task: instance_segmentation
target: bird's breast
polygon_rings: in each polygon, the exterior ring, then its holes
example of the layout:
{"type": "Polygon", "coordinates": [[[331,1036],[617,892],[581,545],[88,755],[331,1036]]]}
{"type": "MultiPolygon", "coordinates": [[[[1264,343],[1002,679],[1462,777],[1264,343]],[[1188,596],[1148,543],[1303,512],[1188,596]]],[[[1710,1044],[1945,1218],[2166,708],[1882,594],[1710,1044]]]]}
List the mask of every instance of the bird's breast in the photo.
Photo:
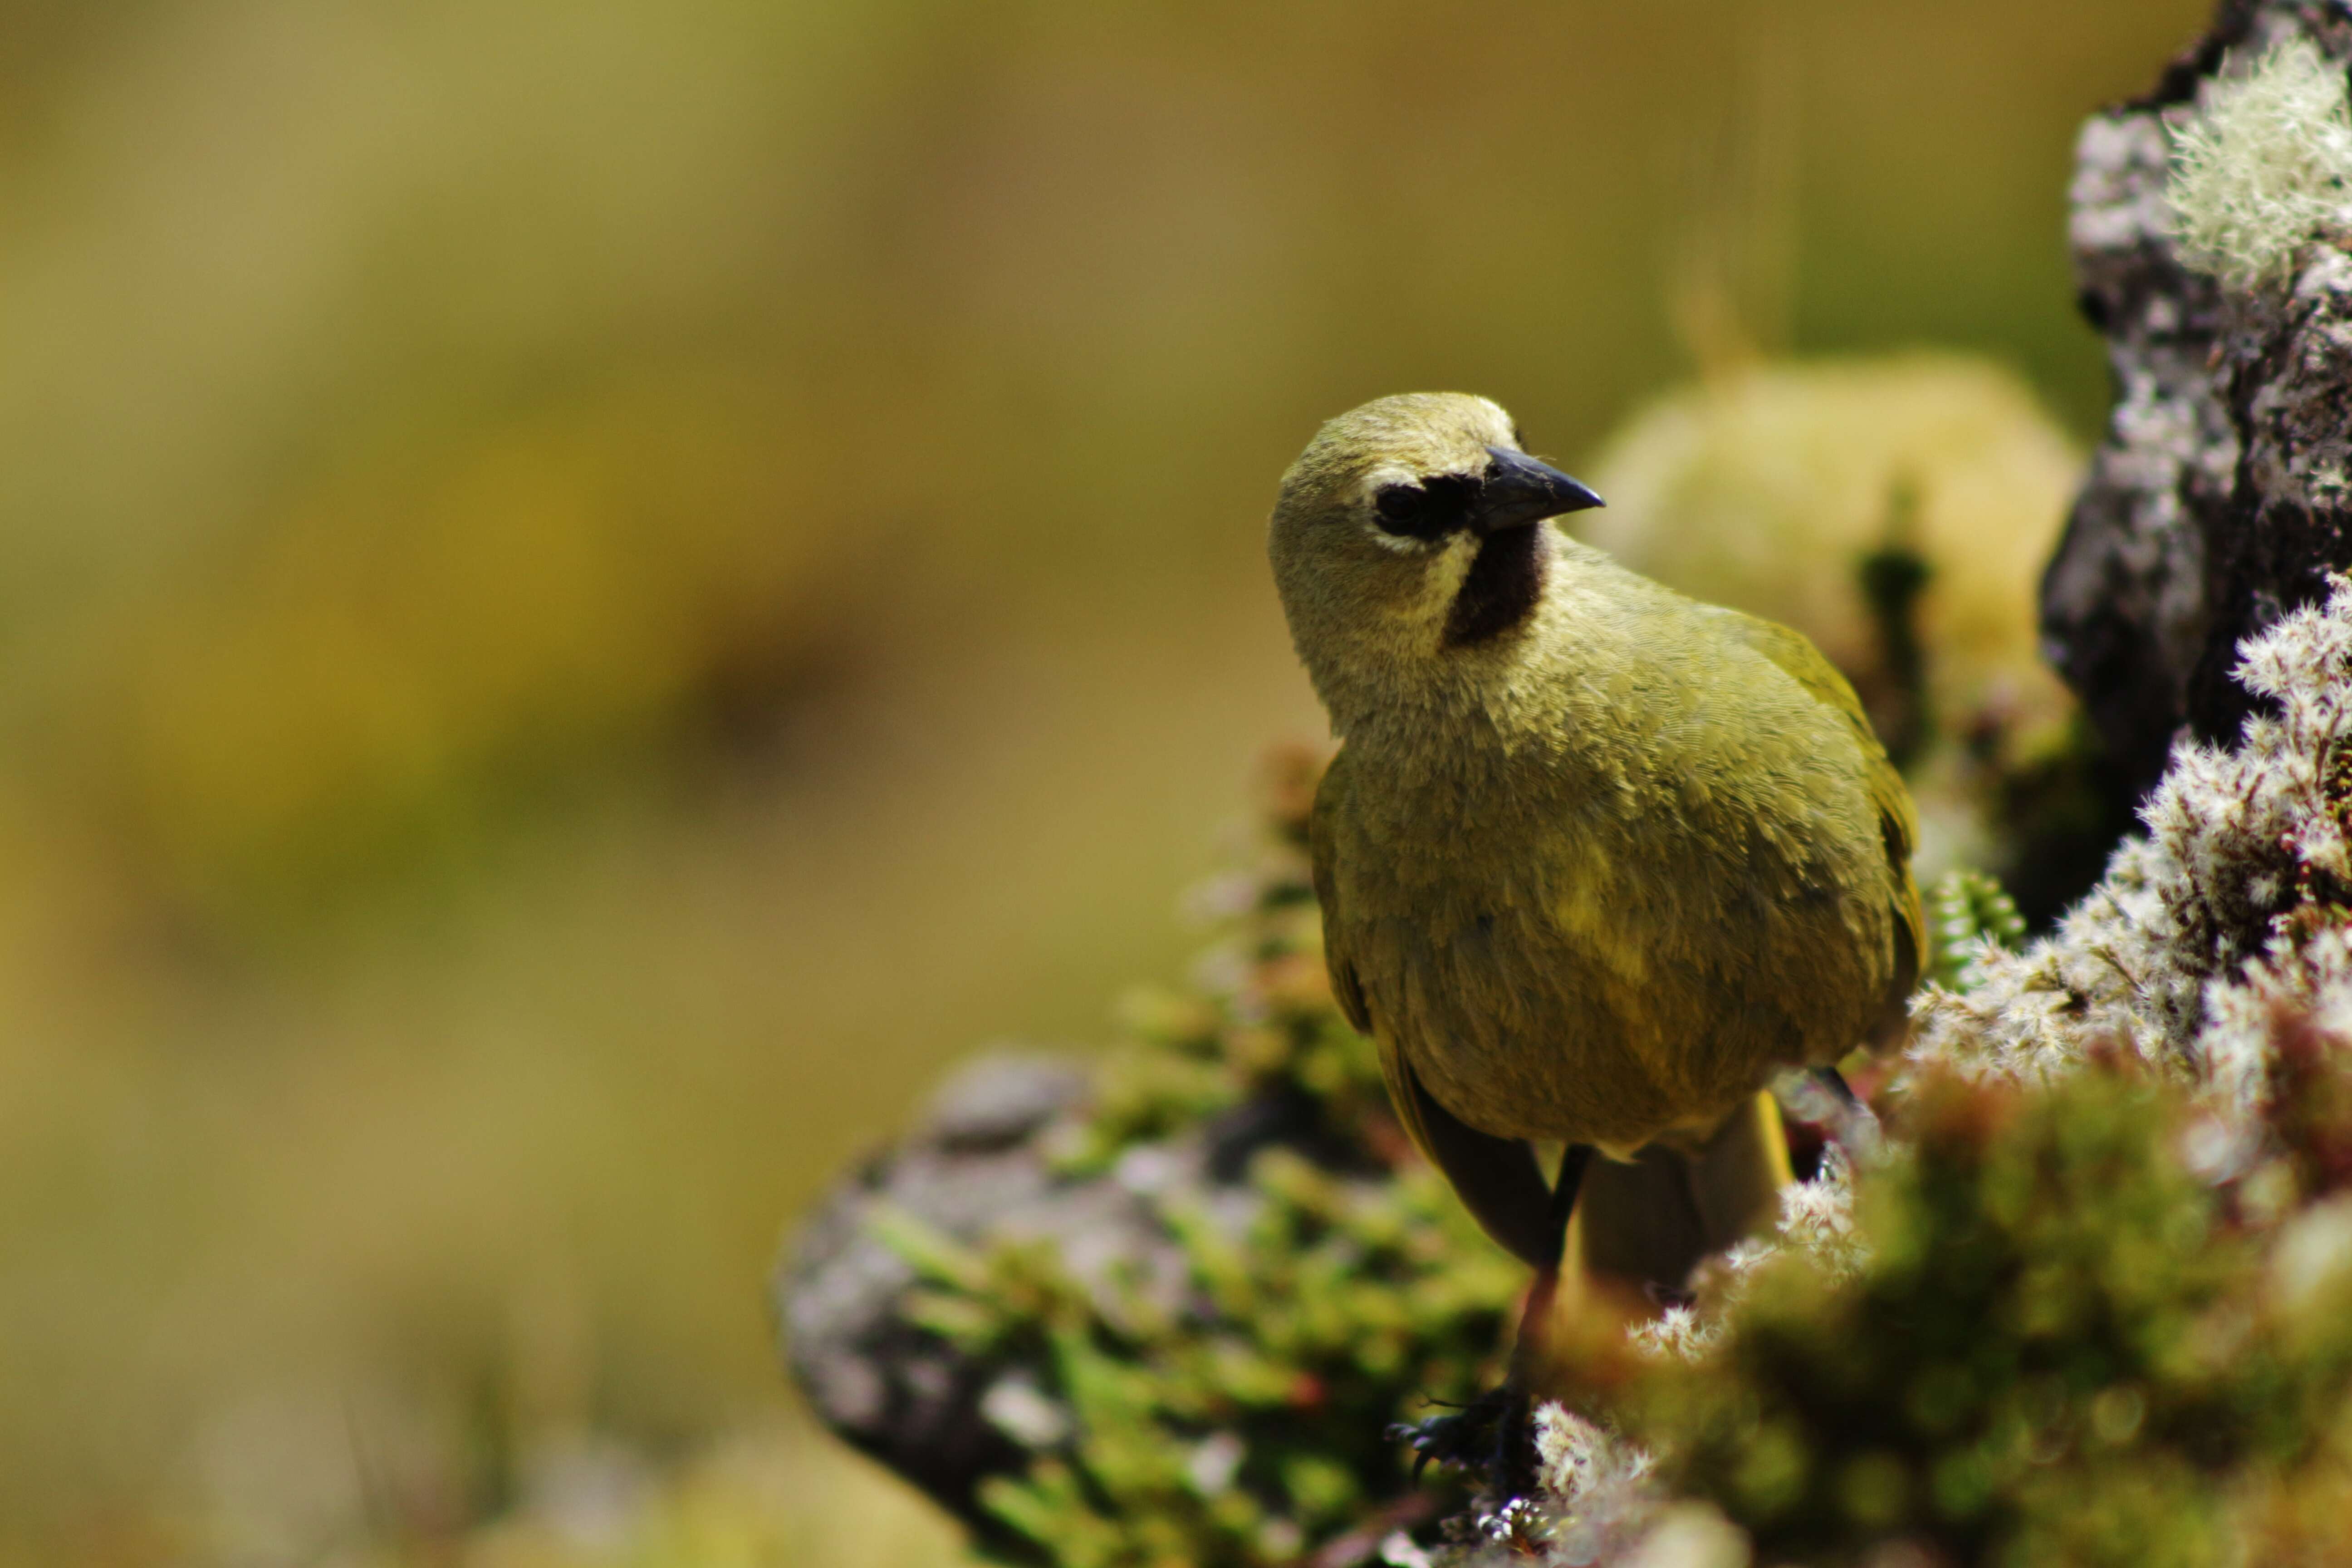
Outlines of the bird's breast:
{"type": "Polygon", "coordinates": [[[1675,1126],[1707,1121],[1748,1093],[1778,1067],[1841,1054],[1860,1039],[1860,1020],[1875,992],[1857,956],[1860,937],[1835,878],[1810,868],[1802,825],[1730,824],[1685,794],[1586,787],[1522,791],[1484,808],[1474,791],[1454,795],[1452,817],[1423,816],[1410,838],[1421,850],[1385,858],[1363,840],[1341,857],[1349,945],[1377,1022],[1391,1032],[1429,1090],[1466,1123],[1498,1135],[1634,1146],[1675,1126]]]}

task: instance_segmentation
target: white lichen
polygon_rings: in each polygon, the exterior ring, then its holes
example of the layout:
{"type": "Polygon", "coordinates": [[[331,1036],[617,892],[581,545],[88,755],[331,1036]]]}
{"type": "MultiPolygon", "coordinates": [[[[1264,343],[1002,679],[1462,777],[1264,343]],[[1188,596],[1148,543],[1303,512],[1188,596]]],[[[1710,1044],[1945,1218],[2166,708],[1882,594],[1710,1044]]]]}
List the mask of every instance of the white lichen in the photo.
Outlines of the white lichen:
{"type": "Polygon", "coordinates": [[[2284,279],[2300,248],[2313,239],[2345,230],[2352,195],[2352,112],[2347,112],[2346,72],[2304,37],[2279,42],[2234,79],[2226,74],[2205,84],[2197,110],[2173,131],[2172,166],[2165,187],[2177,247],[2184,262],[2233,288],[2250,291],[2284,279]]]}
{"type": "Polygon", "coordinates": [[[1517,1568],[1531,1563],[1541,1568],[1563,1568],[1626,1562],[1658,1521],[1666,1501],[1654,1478],[1653,1457],[1614,1432],[1555,1401],[1539,1405],[1534,1415],[1538,1466],[1536,1486],[1528,1495],[1511,1499],[1478,1518],[1479,1542],[1465,1551],[1442,1554],[1443,1568],[1517,1568]]]}
{"type": "Polygon", "coordinates": [[[1465,1550],[1439,1552],[1433,1561],[1444,1568],[1584,1568],[1612,1564],[1623,1568],[1746,1568],[1752,1559],[1747,1536],[1710,1504],[1670,1498],[1660,1486],[1652,1456],[1612,1431],[1556,1402],[1540,1405],[1535,1415],[1538,1472],[1535,1490],[1481,1518],[1481,1542],[1465,1550]]]}
{"type": "Polygon", "coordinates": [[[1709,1300],[1706,1311],[1701,1311],[1696,1304],[1675,1304],[1654,1317],[1633,1324],[1627,1331],[1630,1341],[1639,1350],[1654,1360],[1697,1362],[1709,1353],[1722,1339],[1722,1313],[1717,1302],[1709,1300]]]}
{"type": "Polygon", "coordinates": [[[1594,1422],[1554,1401],[1538,1407],[1535,1419],[1539,1483],[1567,1509],[1619,1512],[1632,1494],[1643,1488],[1654,1466],[1651,1456],[1594,1422]]]}
{"type": "Polygon", "coordinates": [[[1869,1260],[1869,1248],[1862,1237],[1854,1212],[1853,1172],[1845,1148],[1832,1142],[1823,1150],[1819,1169],[1811,1180],[1789,1185],[1781,1193],[1781,1212],[1776,1240],[1779,1245],[1808,1255],[1827,1276],[1840,1280],[1859,1276],[1869,1260]]]}
{"type": "Polygon", "coordinates": [[[2352,581],[2337,578],[2328,602],[2292,613],[2242,647],[2237,679],[2276,710],[2249,719],[2234,749],[2180,744],[2160,787],[2142,812],[2148,836],[2127,840],[2113,857],[2104,879],[2053,935],[2015,954],[1988,948],[1965,992],[1929,986],[1914,1007],[1918,1025],[1911,1061],[2032,1079],[2063,1071],[2093,1049],[2126,1050],[2200,1085],[2221,1110],[2242,1121],[2258,1110],[2269,1084],[2275,1021],[2291,1015],[2352,1036],[2352,948],[2344,905],[2352,900],[2352,851],[2345,819],[2352,795],[2352,581]]]}

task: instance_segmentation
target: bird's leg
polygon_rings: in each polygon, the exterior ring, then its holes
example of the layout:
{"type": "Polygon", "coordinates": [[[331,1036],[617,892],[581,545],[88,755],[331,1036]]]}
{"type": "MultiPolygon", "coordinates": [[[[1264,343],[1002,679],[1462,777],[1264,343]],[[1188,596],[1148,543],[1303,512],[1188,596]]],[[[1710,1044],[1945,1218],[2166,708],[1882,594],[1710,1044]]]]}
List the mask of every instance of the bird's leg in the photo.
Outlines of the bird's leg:
{"type": "Polygon", "coordinates": [[[1832,1126],[1839,1142],[1854,1157],[1864,1160],[1876,1153],[1883,1141],[1881,1127],[1873,1110],[1858,1098],[1835,1068],[1826,1066],[1811,1068],[1810,1077],[1831,1095],[1838,1106],[1832,1126]]]}
{"type": "Polygon", "coordinates": [[[1821,1067],[1786,1073],[1775,1079],[1771,1091],[1789,1113],[1800,1121],[1823,1130],[1828,1137],[1858,1161],[1869,1161],[1882,1146],[1883,1137],[1876,1117],[1833,1067],[1821,1067]]]}
{"type": "Polygon", "coordinates": [[[1506,1380],[1455,1414],[1392,1427],[1391,1436],[1407,1443],[1415,1452],[1414,1474],[1432,1460],[1485,1469],[1492,1485],[1506,1497],[1525,1496],[1534,1489],[1537,1467],[1533,1421],[1533,1389],[1540,1384],[1549,1355],[1549,1339],[1566,1250],[1567,1231],[1591,1150],[1586,1145],[1568,1146],[1549,1198],[1544,1224],[1545,1244],[1537,1259],[1535,1279],[1528,1293],[1506,1380]]]}
{"type": "Polygon", "coordinates": [[[1849,1108],[1860,1108],[1861,1102],[1838,1069],[1832,1066],[1822,1066],[1810,1069],[1813,1079],[1843,1105],[1849,1108]]]}
{"type": "Polygon", "coordinates": [[[1505,1385],[1506,1400],[1497,1431],[1495,1471],[1500,1489],[1508,1497],[1525,1496],[1534,1489],[1538,1467],[1534,1426],[1534,1390],[1541,1384],[1549,1367],[1552,1327],[1570,1222],[1592,1151],[1590,1145],[1570,1144],[1563,1152],[1546,1215],[1547,1252],[1528,1294],[1505,1385]]]}

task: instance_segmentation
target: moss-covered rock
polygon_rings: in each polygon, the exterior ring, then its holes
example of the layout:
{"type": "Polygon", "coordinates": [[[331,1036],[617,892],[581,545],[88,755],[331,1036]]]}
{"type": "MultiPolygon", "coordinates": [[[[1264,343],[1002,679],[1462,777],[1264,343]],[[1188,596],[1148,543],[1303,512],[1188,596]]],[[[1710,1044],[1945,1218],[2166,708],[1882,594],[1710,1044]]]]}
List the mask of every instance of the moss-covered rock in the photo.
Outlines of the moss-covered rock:
{"type": "Polygon", "coordinates": [[[1333,1564],[1366,1560],[1391,1530],[1424,1522],[1462,1500],[1452,1481],[1417,1487],[1389,1426],[1466,1399],[1498,1375],[1504,1328],[1524,1271],[1486,1240],[1391,1119],[1372,1049],[1340,1019],[1328,994],[1304,853],[1304,818],[1320,757],[1290,752],[1278,759],[1260,861],[1205,892],[1223,929],[1189,986],[1137,994],[1123,1009],[1128,1033],[1090,1074],[1086,1089],[998,1141],[956,1152],[952,1110],[835,1199],[780,1283],[796,1363],[821,1411],[972,1521],[990,1549],[1004,1560],[1087,1568],[1160,1563],[1276,1564],[1320,1550],[1333,1564]],[[959,1201],[976,1181],[999,1182],[1001,1198],[978,1212],[959,1201]],[[940,1396],[896,1386],[910,1364],[940,1396]],[[933,1424],[914,1454],[903,1440],[909,1421],[933,1424]],[[923,1469],[944,1448],[959,1462],[923,1469]]]}

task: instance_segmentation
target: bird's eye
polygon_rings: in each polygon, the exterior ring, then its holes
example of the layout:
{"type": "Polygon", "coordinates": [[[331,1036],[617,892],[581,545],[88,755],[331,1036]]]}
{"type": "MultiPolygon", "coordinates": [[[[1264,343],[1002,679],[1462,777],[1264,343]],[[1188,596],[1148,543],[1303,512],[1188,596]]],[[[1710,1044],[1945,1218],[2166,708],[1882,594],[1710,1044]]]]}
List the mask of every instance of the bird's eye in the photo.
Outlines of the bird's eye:
{"type": "Polygon", "coordinates": [[[1375,515],[1381,528],[1390,533],[1423,540],[1433,540],[1463,525],[1476,488],[1475,480],[1460,476],[1434,476],[1417,484],[1399,483],[1383,486],[1375,496],[1375,515]]]}

